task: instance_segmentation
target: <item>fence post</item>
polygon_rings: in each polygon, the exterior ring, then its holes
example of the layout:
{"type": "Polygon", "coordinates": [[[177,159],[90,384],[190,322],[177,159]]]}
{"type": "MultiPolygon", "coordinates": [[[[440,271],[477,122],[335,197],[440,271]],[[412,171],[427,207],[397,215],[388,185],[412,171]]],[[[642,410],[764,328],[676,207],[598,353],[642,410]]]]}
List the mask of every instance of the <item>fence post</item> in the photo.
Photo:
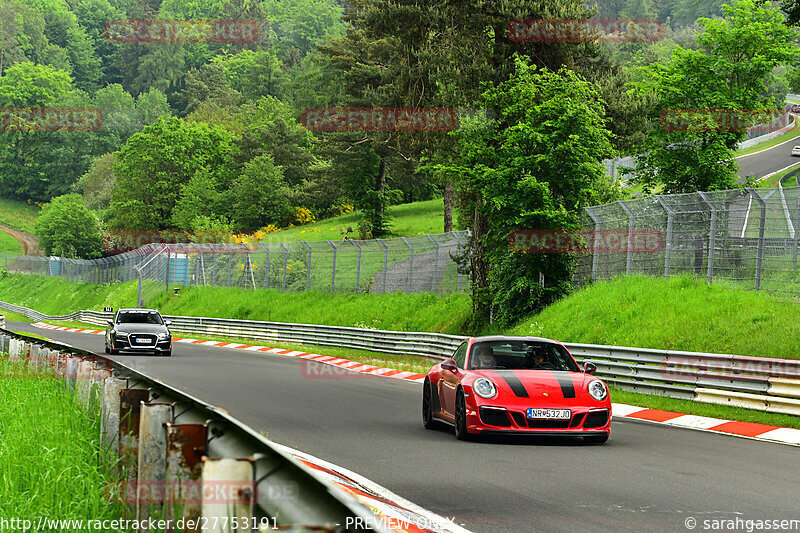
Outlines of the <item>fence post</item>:
{"type": "Polygon", "coordinates": [[[265,273],[264,288],[267,289],[268,287],[268,282],[269,270],[270,266],[269,257],[270,253],[268,248],[265,243],[260,243],[261,247],[265,250],[265,273]]]}
{"type": "Polygon", "coordinates": [[[311,270],[312,250],[309,244],[305,241],[299,241],[308,249],[307,272],[307,281],[306,292],[310,292],[311,270]]]}
{"type": "Polygon", "coordinates": [[[385,294],[386,292],[387,270],[388,266],[388,248],[385,244],[382,239],[377,239],[378,243],[382,246],[384,250],[383,273],[383,284],[382,293],[385,294]]]}
{"type": "Polygon", "coordinates": [[[356,240],[351,240],[352,244],[356,246],[357,250],[357,264],[356,279],[356,283],[355,288],[357,294],[360,284],[360,273],[362,253],[362,249],[356,240]]]}
{"type": "Polygon", "coordinates": [[[166,286],[166,293],[169,294],[169,290],[170,270],[170,252],[168,246],[166,249],[166,274],[165,278],[166,286]]]}
{"type": "Polygon", "coordinates": [[[410,241],[405,237],[401,237],[404,241],[409,247],[410,251],[409,266],[409,279],[408,292],[413,294],[413,268],[414,252],[414,248],[410,241]]]}
{"type": "Polygon", "coordinates": [[[669,279],[670,273],[671,259],[674,213],[672,209],[660,195],[654,195],[667,214],[667,233],[665,241],[665,258],[664,277],[669,279]]]}
{"type": "Polygon", "coordinates": [[[716,225],[717,221],[717,209],[714,203],[707,196],[705,192],[698,192],[698,194],[711,209],[710,231],[709,235],[708,246],[709,247],[708,258],[707,283],[711,284],[713,280],[714,252],[715,250],[716,225]]]}
{"type": "Polygon", "coordinates": [[[334,292],[335,284],[336,262],[337,252],[337,248],[331,240],[327,240],[328,244],[333,248],[332,271],[331,280],[331,294],[335,293],[334,292]]]}
{"type": "Polygon", "coordinates": [[[751,188],[746,188],[751,197],[757,201],[761,209],[760,218],[758,243],[755,279],[755,289],[760,291],[761,281],[763,256],[766,210],[765,201],[751,188]]]}
{"type": "Polygon", "coordinates": [[[224,246],[229,256],[229,262],[227,274],[227,288],[230,288],[231,281],[232,267],[233,256],[233,252],[227,244],[223,243],[223,247],[224,246]]]}
{"type": "Polygon", "coordinates": [[[584,211],[589,215],[595,225],[593,239],[592,272],[591,276],[592,278],[592,282],[596,281],[598,276],[598,267],[599,261],[598,248],[600,239],[598,235],[599,227],[601,223],[597,216],[592,212],[590,207],[584,207],[584,211]]]}
{"type": "Polygon", "coordinates": [[[213,285],[217,285],[217,251],[218,243],[212,244],[213,254],[213,261],[212,282],[213,285]]]}
{"type": "Polygon", "coordinates": [[[438,267],[439,249],[439,245],[437,241],[429,234],[426,235],[433,244],[435,248],[434,266],[431,284],[431,292],[437,292],[437,279],[438,267]]]}
{"type": "Polygon", "coordinates": [[[624,200],[617,201],[628,215],[629,219],[628,237],[627,252],[626,271],[626,275],[630,275],[632,268],[633,242],[634,216],[632,211],[626,204],[624,200]]]}
{"type": "Polygon", "coordinates": [[[137,267],[135,267],[138,273],[138,290],[137,303],[137,307],[143,307],[142,292],[142,283],[143,285],[142,271],[137,267]]]}
{"type": "Polygon", "coordinates": [[[798,246],[800,239],[800,196],[796,199],[795,214],[795,228],[798,228],[795,232],[794,240],[793,261],[793,267],[796,268],[797,264],[798,250],[798,246]]]}
{"type": "Polygon", "coordinates": [[[285,293],[286,289],[287,272],[288,262],[288,250],[285,245],[281,242],[279,243],[281,247],[284,251],[284,263],[283,268],[282,287],[281,289],[282,293],[285,293]]]}

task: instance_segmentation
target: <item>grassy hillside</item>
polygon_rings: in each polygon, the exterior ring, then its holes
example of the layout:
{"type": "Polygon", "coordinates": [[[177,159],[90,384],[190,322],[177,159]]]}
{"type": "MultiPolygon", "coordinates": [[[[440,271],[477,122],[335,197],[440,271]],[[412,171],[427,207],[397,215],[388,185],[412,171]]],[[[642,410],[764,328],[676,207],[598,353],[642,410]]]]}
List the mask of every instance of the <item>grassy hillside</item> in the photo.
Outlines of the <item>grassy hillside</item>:
{"type": "MultiPolygon", "coordinates": [[[[8,234],[0,230],[0,254],[13,254],[20,255],[22,252],[22,248],[19,242],[15,238],[8,234]]],[[[0,268],[3,268],[3,263],[0,261],[0,268]]]]}
{"type": "MultiPolygon", "coordinates": [[[[391,234],[386,237],[410,237],[430,233],[443,233],[443,202],[441,198],[432,200],[392,206],[389,211],[394,218],[391,224],[391,234]]],[[[342,239],[343,233],[348,227],[352,229],[351,238],[358,238],[358,232],[357,225],[363,216],[359,211],[349,214],[324,220],[314,223],[282,230],[268,235],[263,242],[291,242],[303,240],[311,241],[328,240],[338,241],[342,239]]]]}
{"type": "Polygon", "coordinates": [[[36,205],[31,205],[23,202],[0,198],[0,225],[4,225],[30,233],[34,232],[35,223],[40,210],[36,205]]]}
{"type": "MultiPolygon", "coordinates": [[[[707,286],[703,280],[685,276],[667,280],[634,276],[596,283],[552,305],[539,314],[524,318],[515,327],[496,332],[537,335],[573,342],[788,358],[800,358],[800,307],[792,300],[778,298],[766,293],[727,288],[717,285],[707,286]]],[[[153,303],[166,314],[205,316],[337,325],[411,331],[429,331],[467,335],[463,328],[471,309],[469,296],[461,293],[442,298],[431,294],[333,295],[318,293],[282,294],[276,291],[246,291],[239,289],[194,287],[182,289],[179,296],[163,294],[153,303]]],[[[136,284],[97,286],[35,276],[10,275],[0,281],[0,300],[28,306],[49,314],[62,314],[81,309],[101,309],[105,306],[135,306],[136,284]]]]}

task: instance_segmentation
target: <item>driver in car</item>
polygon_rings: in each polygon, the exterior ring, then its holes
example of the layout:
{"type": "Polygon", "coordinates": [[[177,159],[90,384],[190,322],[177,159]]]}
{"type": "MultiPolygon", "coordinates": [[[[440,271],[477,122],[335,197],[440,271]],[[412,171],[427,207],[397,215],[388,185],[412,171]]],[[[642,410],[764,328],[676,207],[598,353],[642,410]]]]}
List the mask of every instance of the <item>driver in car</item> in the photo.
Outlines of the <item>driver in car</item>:
{"type": "Polygon", "coordinates": [[[531,347],[528,351],[527,356],[529,363],[530,368],[535,369],[549,369],[553,367],[550,362],[546,360],[546,356],[543,350],[539,347],[531,347]]]}
{"type": "Polygon", "coordinates": [[[476,368],[485,369],[489,369],[494,368],[496,361],[493,354],[493,350],[491,346],[484,344],[479,344],[475,350],[475,354],[477,357],[476,368]]]}

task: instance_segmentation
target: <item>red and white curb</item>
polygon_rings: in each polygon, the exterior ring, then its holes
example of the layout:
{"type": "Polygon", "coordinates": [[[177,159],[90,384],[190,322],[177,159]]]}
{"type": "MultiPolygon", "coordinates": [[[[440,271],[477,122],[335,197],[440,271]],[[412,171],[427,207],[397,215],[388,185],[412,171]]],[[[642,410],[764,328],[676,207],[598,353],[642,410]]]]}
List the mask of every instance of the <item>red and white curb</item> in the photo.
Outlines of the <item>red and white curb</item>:
{"type": "MultiPolygon", "coordinates": [[[[796,429],[755,423],[741,422],[659,410],[624,404],[612,403],[613,418],[651,422],[689,429],[700,430],[777,443],[800,446],[800,430],[796,429]]],[[[374,366],[334,357],[268,347],[204,340],[190,339],[173,337],[173,342],[196,344],[206,346],[239,349],[296,357],[336,366],[352,372],[375,375],[419,383],[423,382],[425,376],[422,374],[374,366]]],[[[104,335],[105,331],[55,326],[39,322],[31,325],[39,328],[69,332],[104,335]]]]}
{"type": "MultiPolygon", "coordinates": [[[[269,353],[310,360],[335,366],[353,372],[421,383],[424,382],[425,375],[418,373],[370,365],[335,357],[271,347],[196,339],[173,337],[173,342],[201,345],[209,347],[216,347],[269,353]]],[[[81,333],[99,335],[104,335],[106,331],[55,326],[40,322],[32,324],[32,326],[44,329],[76,333],[81,333]]]]}
{"type": "MultiPolygon", "coordinates": [[[[366,506],[376,517],[374,523],[360,524],[368,528],[379,526],[397,532],[420,533],[470,533],[455,522],[455,517],[443,517],[427,510],[395,494],[385,488],[354,472],[291,448],[272,442],[274,446],[287,452],[366,506]]],[[[335,525],[358,529],[359,524],[337,524],[335,525]]]]}

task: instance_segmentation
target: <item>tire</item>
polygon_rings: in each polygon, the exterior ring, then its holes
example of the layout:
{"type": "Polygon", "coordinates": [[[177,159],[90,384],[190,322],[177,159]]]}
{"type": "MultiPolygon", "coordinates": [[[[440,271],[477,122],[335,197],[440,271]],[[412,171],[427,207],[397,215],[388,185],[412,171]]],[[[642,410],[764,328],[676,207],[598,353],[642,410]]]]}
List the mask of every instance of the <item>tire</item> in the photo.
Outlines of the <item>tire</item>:
{"type": "Polygon", "coordinates": [[[423,387],[422,412],[423,425],[425,429],[433,430],[437,427],[436,421],[433,419],[432,412],[432,399],[431,386],[430,382],[426,380],[423,387]]]}
{"type": "Polygon", "coordinates": [[[597,435],[593,436],[584,436],[583,439],[585,443],[592,444],[602,444],[608,441],[609,437],[608,433],[598,436],[597,435]]]}
{"type": "Polygon", "coordinates": [[[105,354],[110,354],[110,350],[107,343],[105,343],[104,346],[105,354]]]}
{"type": "Polygon", "coordinates": [[[172,353],[172,352],[171,348],[170,350],[164,353],[163,355],[166,357],[171,357],[172,353]]]}
{"type": "Polygon", "coordinates": [[[462,391],[460,389],[457,394],[455,412],[454,434],[458,440],[470,440],[471,436],[467,431],[466,416],[466,410],[465,399],[462,391]]]}

